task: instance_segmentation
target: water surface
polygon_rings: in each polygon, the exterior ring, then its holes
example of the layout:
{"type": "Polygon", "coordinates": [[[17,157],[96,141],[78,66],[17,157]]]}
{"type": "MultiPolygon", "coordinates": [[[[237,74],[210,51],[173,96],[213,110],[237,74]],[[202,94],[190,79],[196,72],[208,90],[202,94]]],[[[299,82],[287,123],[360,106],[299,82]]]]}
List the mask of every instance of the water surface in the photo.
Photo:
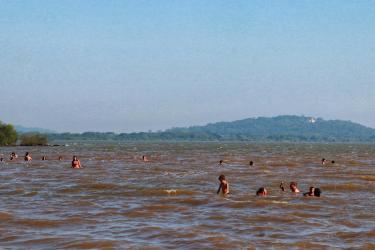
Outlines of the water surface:
{"type": "Polygon", "coordinates": [[[155,249],[177,248],[184,249],[337,249],[350,248],[375,249],[375,145],[323,144],[262,144],[240,143],[134,143],[83,142],[64,147],[2,147],[0,151],[7,159],[10,152],[15,151],[21,156],[28,150],[34,158],[30,164],[19,159],[15,162],[0,163],[0,247],[26,249],[60,249],[64,248],[85,249],[114,249],[118,248],[155,249]],[[307,198],[278,190],[281,181],[285,182],[296,181],[302,191],[306,192],[310,186],[321,187],[322,198],[307,198]],[[227,197],[216,196],[219,174],[224,174],[229,182],[231,194],[227,197]],[[80,158],[84,169],[70,169],[70,160],[75,153],[80,158]],[[270,193],[269,197],[261,198],[255,196],[256,189],[262,186],[267,187],[270,193]],[[323,157],[337,162],[322,167],[319,160],[323,157]],[[142,154],[150,157],[150,162],[141,162],[142,154]],[[218,166],[219,159],[224,159],[224,165],[218,166]],[[40,161],[43,155],[47,156],[47,161],[40,161]],[[59,155],[63,155],[63,161],[57,161],[59,155]],[[254,161],[254,166],[248,166],[250,160],[254,161]]]}

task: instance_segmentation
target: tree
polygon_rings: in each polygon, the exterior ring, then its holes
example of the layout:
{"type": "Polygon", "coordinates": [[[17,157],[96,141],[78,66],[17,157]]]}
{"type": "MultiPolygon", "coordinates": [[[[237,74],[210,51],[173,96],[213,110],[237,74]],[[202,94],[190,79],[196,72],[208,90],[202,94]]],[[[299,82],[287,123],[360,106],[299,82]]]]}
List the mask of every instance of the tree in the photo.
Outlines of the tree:
{"type": "Polygon", "coordinates": [[[21,141],[20,145],[23,146],[44,146],[48,144],[48,139],[46,135],[37,133],[29,133],[21,135],[21,141]]]}
{"type": "Polygon", "coordinates": [[[5,124],[0,121],[0,146],[6,146],[15,144],[18,136],[16,131],[13,126],[14,125],[9,124],[5,124]]]}

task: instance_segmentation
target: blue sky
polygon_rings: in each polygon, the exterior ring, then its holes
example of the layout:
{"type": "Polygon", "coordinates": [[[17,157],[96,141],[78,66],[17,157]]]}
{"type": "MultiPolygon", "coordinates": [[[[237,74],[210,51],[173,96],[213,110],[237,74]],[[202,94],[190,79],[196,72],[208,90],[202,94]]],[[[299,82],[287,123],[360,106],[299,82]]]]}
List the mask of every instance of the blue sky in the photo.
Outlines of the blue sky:
{"type": "Polygon", "coordinates": [[[373,113],[375,105],[375,1],[224,1],[165,1],[161,0],[155,1],[8,1],[0,0],[0,120],[20,125],[47,128],[59,131],[109,131],[122,132],[155,130],[178,126],[186,126],[218,121],[228,121],[251,117],[290,114],[316,116],[325,118],[351,120],[375,128],[375,117],[373,113]]]}

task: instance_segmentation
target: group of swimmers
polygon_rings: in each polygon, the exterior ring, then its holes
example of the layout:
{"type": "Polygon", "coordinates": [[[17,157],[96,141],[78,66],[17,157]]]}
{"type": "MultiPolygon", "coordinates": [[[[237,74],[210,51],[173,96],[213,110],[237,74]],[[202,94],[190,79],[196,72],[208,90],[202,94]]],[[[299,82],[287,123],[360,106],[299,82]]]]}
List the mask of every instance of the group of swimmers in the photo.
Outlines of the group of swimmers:
{"type": "MultiPolygon", "coordinates": [[[[221,193],[225,196],[229,194],[229,184],[224,175],[220,175],[218,179],[220,183],[219,187],[217,191],[217,194],[221,193]]],[[[304,193],[303,192],[303,196],[314,197],[320,197],[321,193],[321,192],[320,188],[316,188],[312,186],[311,185],[308,192],[304,193]]],[[[264,187],[260,187],[256,192],[257,197],[258,196],[267,196],[268,194],[268,190],[264,187]]],[[[290,185],[290,189],[292,193],[300,193],[300,191],[297,186],[297,182],[291,182],[290,185]]],[[[281,181],[280,186],[281,191],[285,191],[284,185],[283,181],[282,183],[281,181]]]]}
{"type": "MultiPolygon", "coordinates": [[[[71,167],[74,168],[82,168],[81,162],[80,161],[77,156],[73,156],[72,162],[71,163],[71,167]]],[[[28,162],[32,161],[32,157],[30,153],[28,152],[26,152],[24,157],[24,161],[27,162],[28,162]]],[[[13,151],[10,155],[9,160],[11,161],[15,161],[18,157],[18,155],[14,152],[13,151]]],[[[43,161],[47,160],[47,157],[43,155],[41,160],[43,161]]],[[[64,157],[60,156],[58,158],[59,161],[62,161],[64,157]]],[[[0,157],[0,162],[4,162],[4,158],[2,157],[0,157]]]]}
{"type": "MultiPolygon", "coordinates": [[[[219,194],[221,189],[223,195],[225,195],[229,194],[229,184],[224,175],[220,175],[218,179],[220,183],[219,187],[217,191],[217,194],[219,194]]],[[[316,197],[320,197],[321,193],[321,189],[316,187],[311,186],[308,192],[304,193],[303,192],[303,196],[316,197]]],[[[256,192],[257,197],[258,196],[267,196],[268,194],[268,190],[264,187],[260,187],[256,192]]],[[[300,193],[300,191],[297,186],[297,182],[291,182],[289,186],[292,193],[300,193]]],[[[281,182],[279,188],[280,186],[281,191],[285,191],[284,183],[282,182],[281,182]]],[[[321,163],[321,165],[326,165],[327,162],[325,158],[322,158],[321,163]]],[[[224,161],[220,159],[219,164],[220,166],[223,165],[224,161]]],[[[249,165],[250,166],[254,166],[254,162],[250,160],[249,165]]],[[[332,165],[336,163],[333,159],[331,162],[332,165]]]]}

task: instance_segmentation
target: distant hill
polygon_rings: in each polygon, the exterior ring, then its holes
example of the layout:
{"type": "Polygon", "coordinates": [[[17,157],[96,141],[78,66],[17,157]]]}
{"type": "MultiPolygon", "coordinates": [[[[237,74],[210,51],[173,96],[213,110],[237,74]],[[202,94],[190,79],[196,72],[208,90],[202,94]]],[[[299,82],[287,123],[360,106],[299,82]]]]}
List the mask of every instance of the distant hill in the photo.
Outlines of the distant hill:
{"type": "Polygon", "coordinates": [[[225,122],[211,123],[204,126],[195,126],[184,128],[174,128],[159,132],[121,133],[122,134],[108,133],[87,132],[80,134],[62,133],[64,134],[49,134],[50,139],[87,140],[162,140],[215,141],[283,141],[308,142],[375,142],[375,130],[350,121],[317,119],[303,116],[279,116],[270,118],[265,117],[251,118],[230,122],[225,122]]]}
{"type": "Polygon", "coordinates": [[[230,122],[221,122],[209,124],[205,126],[195,126],[187,128],[175,128],[167,130],[166,132],[181,132],[193,134],[202,133],[211,133],[216,135],[222,140],[254,140],[277,141],[338,141],[342,142],[349,141],[375,141],[375,129],[369,128],[359,124],[350,121],[334,120],[326,120],[319,118],[314,118],[302,116],[279,116],[271,118],[263,117],[255,118],[251,118],[230,122]]]}
{"type": "Polygon", "coordinates": [[[40,128],[34,127],[26,127],[18,125],[15,125],[14,128],[15,128],[17,132],[22,133],[28,133],[32,132],[41,133],[56,133],[55,131],[47,129],[40,128]]]}

